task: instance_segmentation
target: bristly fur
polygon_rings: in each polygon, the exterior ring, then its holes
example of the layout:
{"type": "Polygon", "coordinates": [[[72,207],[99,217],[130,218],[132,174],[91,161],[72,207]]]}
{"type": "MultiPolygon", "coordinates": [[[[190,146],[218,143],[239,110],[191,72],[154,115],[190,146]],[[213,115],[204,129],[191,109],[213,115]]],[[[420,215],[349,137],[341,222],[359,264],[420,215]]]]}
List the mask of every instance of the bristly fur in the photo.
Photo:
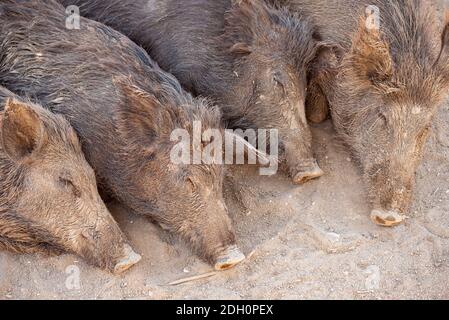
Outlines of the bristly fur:
{"type": "MultiPolygon", "coordinates": [[[[31,95],[33,99],[41,100],[56,113],[62,113],[70,118],[82,141],[86,135],[99,136],[109,133],[93,129],[98,124],[96,120],[88,126],[83,119],[97,119],[98,111],[86,109],[80,113],[80,109],[64,110],[66,104],[105,106],[103,121],[110,121],[115,128],[117,126],[109,106],[119,105],[118,100],[123,94],[119,88],[114,95],[100,95],[93,93],[101,86],[113,87],[112,77],[125,77],[132,74],[133,85],[153,96],[171,115],[171,126],[164,129],[168,132],[181,126],[179,114],[183,113],[185,121],[201,120],[204,127],[220,128],[219,111],[204,99],[195,99],[183,90],[179,82],[171,75],[162,71],[154,61],[149,58],[145,51],[117,32],[99,23],[83,20],[85,24],[91,25],[97,31],[80,33],[79,37],[62,38],[56,43],[43,38],[37,38],[41,33],[50,39],[55,38],[60,32],[60,25],[50,23],[43,17],[48,16],[61,21],[65,18],[64,13],[54,10],[54,1],[38,3],[41,16],[36,16],[24,5],[14,7],[6,4],[16,2],[12,0],[3,4],[3,15],[27,17],[22,20],[9,19],[7,24],[3,23],[2,30],[15,29],[14,38],[5,37],[1,43],[0,71],[3,83],[7,86],[13,84],[19,93],[31,95]],[[22,81],[9,72],[17,53],[17,47],[10,44],[15,39],[27,39],[20,48],[21,65],[40,65],[29,78],[22,81]],[[40,45],[45,45],[46,53],[58,55],[62,60],[55,63],[52,59],[38,59],[40,45]],[[46,88],[35,90],[25,84],[28,80],[46,83],[46,88]],[[60,77],[54,77],[48,71],[56,67],[61,68],[60,77]],[[29,34],[28,26],[21,23],[27,19],[33,22],[33,34],[29,34]],[[110,55],[118,45],[126,46],[126,50],[122,50],[112,57],[110,55]],[[93,41],[105,44],[104,48],[92,48],[93,41]],[[76,70],[77,76],[63,76],[72,72],[76,70]],[[68,53],[76,49],[76,54],[61,54],[68,53]],[[97,56],[102,50],[103,54],[99,59],[97,56]],[[79,56],[85,57],[80,63],[79,56]],[[54,91],[49,88],[59,88],[54,91]]],[[[124,104],[115,111],[120,112],[128,106],[124,104]]],[[[102,178],[107,175],[100,170],[98,174],[102,178]]],[[[135,149],[132,145],[117,146],[135,149]]],[[[88,156],[90,151],[88,147],[86,151],[88,156]]],[[[116,139],[114,145],[121,141],[116,139]]]]}
{"type": "MultiPolygon", "coordinates": [[[[223,166],[217,165],[180,165],[172,163],[170,151],[177,142],[171,140],[171,133],[176,129],[185,129],[192,135],[192,121],[201,121],[202,129],[221,129],[221,116],[219,110],[204,99],[197,99],[185,91],[174,76],[162,70],[148,55],[144,50],[122,34],[103,24],[81,17],[80,30],[70,30],[65,27],[65,8],[55,0],[28,1],[6,0],[0,2],[0,77],[7,87],[20,94],[27,94],[55,112],[64,115],[78,133],[87,159],[95,170],[101,188],[137,213],[148,216],[181,236],[196,249],[199,255],[212,262],[225,254],[228,247],[235,244],[235,234],[222,197],[223,166]]],[[[116,2],[106,1],[101,4],[107,7],[116,2]]],[[[123,19],[134,20],[122,15],[123,19]]]]}
{"type": "Polygon", "coordinates": [[[264,55],[267,67],[275,61],[288,65],[300,75],[307,72],[321,45],[319,36],[310,20],[301,14],[293,14],[286,9],[270,5],[262,1],[249,0],[241,1],[222,0],[216,1],[197,0],[185,1],[154,1],[149,6],[147,1],[140,0],[136,1],[60,0],[64,5],[75,4],[79,6],[83,15],[106,24],[127,35],[147,50],[163,69],[175,75],[185,88],[197,95],[213,98],[216,103],[226,111],[222,113],[226,121],[231,119],[230,127],[255,127],[253,119],[245,119],[245,115],[258,112],[258,127],[278,126],[279,113],[271,104],[269,108],[254,107],[255,97],[248,97],[244,102],[235,100],[235,96],[239,97],[246,94],[254,84],[249,81],[243,85],[236,76],[239,68],[249,64],[246,54],[238,54],[243,45],[254,52],[264,55]]]}
{"type": "Polygon", "coordinates": [[[334,124],[340,136],[351,149],[362,170],[367,184],[369,197],[374,209],[386,212],[390,211],[406,213],[411,203],[416,171],[420,163],[425,145],[433,119],[439,107],[443,102],[449,88],[449,26],[446,20],[444,29],[440,27],[435,8],[429,1],[413,0],[351,0],[329,1],[299,0],[276,0],[290,6],[293,10],[300,8],[308,13],[318,25],[320,33],[326,41],[334,41],[342,47],[342,63],[338,64],[329,78],[324,77],[320,84],[328,100],[334,124]],[[374,5],[379,8],[380,30],[370,29],[365,25],[367,5],[374,5]]]}
{"type": "Polygon", "coordinates": [[[219,42],[219,48],[226,51],[230,51],[237,44],[243,44],[251,50],[261,50],[267,54],[272,53],[285,56],[284,61],[291,63],[299,70],[307,70],[312,60],[316,58],[317,50],[317,44],[320,40],[318,33],[312,22],[308,17],[298,13],[292,13],[285,7],[268,6],[264,1],[241,0],[236,2],[225,14],[225,22],[224,33],[219,42]]]}
{"type": "Polygon", "coordinates": [[[51,255],[57,255],[67,251],[67,248],[61,245],[61,240],[54,237],[49,231],[42,228],[38,225],[24,219],[17,213],[9,209],[0,209],[0,250],[5,250],[18,253],[39,253],[51,255]]]}
{"type": "MultiPolygon", "coordinates": [[[[26,166],[13,162],[5,153],[0,144],[0,249],[23,253],[36,253],[57,254],[68,249],[61,245],[62,241],[37,224],[27,220],[19,214],[21,209],[18,204],[23,195],[24,183],[27,174],[27,170],[26,166]]],[[[33,111],[37,113],[42,120],[46,134],[44,148],[47,146],[57,145],[61,153],[70,153],[81,154],[81,148],[72,128],[62,116],[53,114],[40,106],[26,99],[22,99],[5,88],[0,86],[0,124],[3,117],[5,104],[8,100],[13,101],[21,101],[21,103],[27,104],[33,111]]],[[[0,129],[0,140],[2,139],[0,129]]]]}
{"type": "Polygon", "coordinates": [[[379,89],[381,93],[393,100],[398,101],[411,98],[426,104],[430,101],[438,102],[442,98],[441,94],[448,83],[449,68],[447,62],[447,47],[435,41],[435,36],[438,32],[435,14],[424,1],[416,0],[403,0],[386,3],[382,0],[378,0],[374,3],[379,6],[381,11],[381,26],[380,31],[370,30],[364,27],[364,20],[359,27],[359,31],[355,34],[351,50],[343,62],[342,71],[351,73],[354,77],[355,81],[359,81],[359,85],[365,82],[368,87],[373,85],[379,89]],[[440,49],[441,54],[437,56],[440,49]]]}
{"type": "Polygon", "coordinates": [[[306,176],[317,172],[312,147],[312,136],[305,117],[304,102],[310,73],[315,72],[323,49],[327,44],[322,41],[310,19],[299,13],[291,13],[288,9],[257,0],[182,0],[155,0],[151,1],[139,0],[106,1],[102,0],[59,0],[65,5],[74,4],[80,7],[82,15],[105,24],[121,32],[144,48],[163,69],[173,74],[188,91],[195,95],[209,98],[218,105],[222,113],[224,126],[233,129],[278,129],[281,154],[295,183],[299,183],[302,173],[306,176]]]}

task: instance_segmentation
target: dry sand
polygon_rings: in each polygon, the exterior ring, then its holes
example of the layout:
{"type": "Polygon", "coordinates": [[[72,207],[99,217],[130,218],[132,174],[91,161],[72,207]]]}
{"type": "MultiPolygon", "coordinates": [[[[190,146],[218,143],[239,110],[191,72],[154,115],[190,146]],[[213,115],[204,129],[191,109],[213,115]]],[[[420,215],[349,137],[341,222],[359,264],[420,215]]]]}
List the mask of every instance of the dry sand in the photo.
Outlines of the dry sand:
{"type": "Polygon", "coordinates": [[[390,229],[375,226],[369,219],[369,208],[359,170],[350,159],[347,151],[337,139],[329,121],[313,128],[316,151],[320,165],[327,172],[324,177],[300,187],[292,186],[286,176],[260,177],[254,168],[238,167],[229,171],[226,183],[226,197],[237,231],[240,246],[246,254],[252,253],[251,257],[235,268],[206,278],[175,286],[167,285],[172,281],[212,271],[210,266],[202,262],[178,239],[166,233],[145,218],[131,214],[116,204],[111,209],[136,250],[143,256],[142,262],[123,275],[114,276],[85,264],[80,258],[70,255],[49,258],[36,255],[18,255],[0,252],[0,299],[43,298],[78,299],[103,299],[108,298],[131,299],[358,299],[449,298],[449,160],[449,105],[445,105],[439,113],[426,149],[424,162],[418,171],[415,197],[410,217],[404,225],[390,229]],[[80,288],[73,288],[73,271],[80,270],[80,288]]]}

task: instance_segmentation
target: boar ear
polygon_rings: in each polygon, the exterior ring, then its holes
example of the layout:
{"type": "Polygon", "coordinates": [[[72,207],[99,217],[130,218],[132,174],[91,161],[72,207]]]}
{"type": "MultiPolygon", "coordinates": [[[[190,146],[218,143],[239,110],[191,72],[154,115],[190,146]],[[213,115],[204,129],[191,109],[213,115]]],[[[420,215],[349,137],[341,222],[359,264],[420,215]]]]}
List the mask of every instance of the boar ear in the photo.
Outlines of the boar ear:
{"type": "Polygon", "coordinates": [[[340,46],[332,44],[325,42],[318,42],[315,57],[311,62],[308,69],[309,82],[313,82],[315,78],[316,79],[325,77],[329,77],[336,74],[343,55],[343,50],[340,46]]]}
{"type": "Polygon", "coordinates": [[[392,78],[394,71],[394,67],[393,62],[388,44],[382,39],[380,31],[374,28],[372,29],[367,28],[363,18],[360,23],[359,29],[353,40],[352,47],[349,56],[349,61],[355,76],[360,80],[367,81],[379,89],[390,92],[396,90],[397,88],[392,82],[392,78]]]}
{"type": "Polygon", "coordinates": [[[1,133],[3,149],[10,158],[15,161],[19,161],[39,152],[44,142],[44,126],[39,116],[31,107],[24,103],[9,98],[6,103],[2,121],[1,133]]]}
{"type": "Polygon", "coordinates": [[[231,9],[226,13],[225,22],[225,38],[230,44],[230,52],[236,54],[246,55],[251,53],[254,40],[257,36],[259,25],[267,25],[271,24],[268,10],[262,2],[258,0],[233,0],[231,9]]]}
{"type": "Polygon", "coordinates": [[[156,97],[148,93],[131,83],[127,79],[115,78],[114,82],[121,92],[125,101],[115,117],[116,122],[119,133],[123,135],[128,141],[134,145],[141,146],[143,145],[151,149],[155,144],[155,139],[165,134],[169,135],[174,126],[173,119],[168,106],[163,106],[156,97]]]}

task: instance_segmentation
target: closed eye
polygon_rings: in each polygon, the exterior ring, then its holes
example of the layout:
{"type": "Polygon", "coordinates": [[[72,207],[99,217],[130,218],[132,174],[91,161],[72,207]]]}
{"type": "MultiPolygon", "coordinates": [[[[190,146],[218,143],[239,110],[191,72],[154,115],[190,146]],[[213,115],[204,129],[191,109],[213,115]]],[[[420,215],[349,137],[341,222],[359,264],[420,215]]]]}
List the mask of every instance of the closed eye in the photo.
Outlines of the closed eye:
{"type": "Polygon", "coordinates": [[[273,81],[276,87],[282,90],[282,92],[285,96],[285,82],[280,75],[274,75],[273,77],[273,81]]]}
{"type": "Polygon", "coordinates": [[[283,88],[284,88],[284,82],[279,75],[274,75],[273,78],[273,82],[277,85],[283,88]]]}
{"type": "Polygon", "coordinates": [[[388,122],[388,118],[384,112],[380,111],[378,112],[378,116],[376,120],[376,124],[380,124],[381,125],[386,126],[388,122]]]}
{"type": "Polygon", "coordinates": [[[187,178],[187,182],[194,191],[196,189],[196,185],[195,184],[191,178],[187,178]]]}
{"type": "Polygon", "coordinates": [[[63,187],[70,189],[76,197],[81,197],[81,193],[80,191],[70,179],[61,177],[60,176],[59,181],[61,185],[62,183],[63,187]]]}
{"type": "Polygon", "coordinates": [[[383,112],[379,112],[379,117],[382,121],[386,123],[387,121],[387,117],[383,112]]]}
{"type": "Polygon", "coordinates": [[[427,138],[430,132],[431,128],[429,125],[428,127],[426,127],[422,130],[418,136],[418,141],[422,142],[426,142],[425,141],[427,138]]]}

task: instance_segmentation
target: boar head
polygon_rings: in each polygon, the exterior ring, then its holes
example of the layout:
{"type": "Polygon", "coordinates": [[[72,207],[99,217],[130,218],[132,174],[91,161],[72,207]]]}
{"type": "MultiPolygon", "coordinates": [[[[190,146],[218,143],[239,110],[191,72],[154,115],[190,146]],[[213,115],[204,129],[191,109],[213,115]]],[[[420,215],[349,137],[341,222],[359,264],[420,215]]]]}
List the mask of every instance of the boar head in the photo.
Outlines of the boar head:
{"type": "Polygon", "coordinates": [[[40,106],[22,102],[15,99],[8,99],[1,120],[1,144],[2,180],[1,187],[3,211],[0,215],[0,245],[17,252],[36,252],[59,253],[65,251],[77,254],[99,267],[118,273],[127,269],[140,260],[140,256],[134,253],[127,244],[124,236],[98,194],[94,172],[85,160],[76,133],[66,120],[45,110],[40,106]]]}
{"type": "MultiPolygon", "coordinates": [[[[322,175],[323,171],[319,167],[314,158],[311,145],[312,137],[305,117],[305,101],[309,71],[314,67],[321,50],[325,45],[320,40],[310,21],[285,9],[279,9],[264,3],[264,1],[242,0],[236,1],[226,16],[225,37],[224,43],[229,44],[230,51],[235,57],[234,67],[235,87],[232,93],[234,98],[229,104],[235,106],[241,106],[244,117],[237,115],[232,125],[236,126],[266,129],[278,129],[286,163],[293,182],[299,184],[322,175]]],[[[227,117],[229,112],[224,112],[227,117]]]]}
{"type": "Polygon", "coordinates": [[[337,77],[332,99],[332,115],[337,129],[352,150],[362,169],[368,188],[373,210],[370,216],[374,222],[383,226],[393,226],[402,222],[410,206],[415,179],[415,173],[421,161],[423,150],[437,109],[442,104],[449,86],[449,26],[445,28],[440,41],[436,29],[432,23],[435,19],[426,8],[416,7],[396,8],[393,3],[391,8],[381,13],[385,22],[380,30],[367,29],[363,20],[353,40],[351,51],[343,58],[340,72],[337,77]],[[387,26],[387,21],[395,21],[395,26],[387,26]],[[408,19],[401,18],[405,11],[408,19]]]}
{"type": "Polygon", "coordinates": [[[119,196],[132,209],[138,213],[149,216],[155,220],[164,228],[181,236],[203,258],[214,265],[217,270],[227,269],[242,261],[245,256],[237,249],[234,231],[224,200],[222,187],[224,170],[221,164],[187,163],[174,163],[171,154],[176,142],[171,138],[173,130],[184,129],[193,137],[193,123],[198,120],[204,129],[221,129],[221,115],[217,107],[212,107],[202,100],[193,98],[179,87],[177,92],[173,92],[173,87],[166,90],[157,90],[152,94],[124,79],[115,79],[116,84],[124,97],[126,104],[116,117],[118,131],[126,146],[126,154],[122,154],[122,161],[130,164],[125,171],[117,175],[117,179],[130,182],[119,196]]]}

